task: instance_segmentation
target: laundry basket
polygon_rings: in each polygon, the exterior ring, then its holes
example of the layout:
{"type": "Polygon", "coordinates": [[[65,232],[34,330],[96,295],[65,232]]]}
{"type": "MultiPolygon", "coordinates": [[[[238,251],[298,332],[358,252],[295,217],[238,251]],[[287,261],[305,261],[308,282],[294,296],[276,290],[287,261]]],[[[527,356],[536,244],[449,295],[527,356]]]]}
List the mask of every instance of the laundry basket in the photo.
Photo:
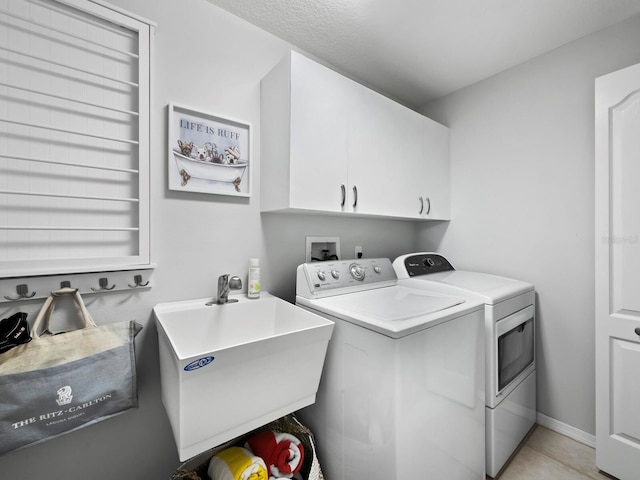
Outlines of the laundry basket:
{"type": "Polygon", "coordinates": [[[224,449],[234,446],[244,446],[246,440],[258,432],[267,430],[288,433],[296,436],[301,442],[305,451],[305,459],[300,474],[303,480],[325,480],[322,471],[317,455],[315,440],[312,431],[300,422],[293,413],[272,422],[249,433],[199,454],[183,463],[178,468],[168,480],[211,480],[207,472],[211,457],[224,449]]]}

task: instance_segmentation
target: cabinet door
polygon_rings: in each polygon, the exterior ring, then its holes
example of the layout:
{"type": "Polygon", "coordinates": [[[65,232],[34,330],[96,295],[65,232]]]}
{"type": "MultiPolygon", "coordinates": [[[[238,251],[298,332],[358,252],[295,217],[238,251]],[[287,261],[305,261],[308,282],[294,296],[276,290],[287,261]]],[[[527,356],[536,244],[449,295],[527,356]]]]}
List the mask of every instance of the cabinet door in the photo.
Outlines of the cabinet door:
{"type": "Polygon", "coordinates": [[[290,201],[293,208],[338,212],[343,209],[342,191],[347,189],[348,104],[351,81],[323,66],[292,52],[291,62],[290,123],[290,201]]]}
{"type": "Polygon", "coordinates": [[[441,173],[436,169],[430,169],[431,164],[427,155],[427,132],[425,126],[425,117],[409,109],[403,109],[394,121],[397,127],[393,136],[400,141],[402,156],[397,159],[397,164],[402,166],[401,175],[401,183],[398,184],[393,208],[397,215],[407,218],[426,218],[430,207],[428,195],[435,192],[428,186],[438,180],[433,176],[437,176],[441,173]]]}
{"type": "Polygon", "coordinates": [[[407,166],[407,159],[420,156],[420,133],[413,124],[406,108],[368,89],[361,88],[353,98],[350,120],[349,157],[348,177],[350,188],[350,206],[354,212],[378,215],[405,217],[411,209],[408,204],[407,177],[412,174],[407,166]],[[357,191],[357,203],[353,206],[355,202],[354,187],[357,191]]]}
{"type": "Polygon", "coordinates": [[[450,219],[450,154],[449,150],[450,132],[448,128],[426,117],[422,117],[423,133],[423,142],[422,167],[420,203],[422,217],[425,218],[446,220],[450,219]]]}
{"type": "Polygon", "coordinates": [[[391,161],[386,163],[387,193],[384,206],[386,214],[406,218],[450,219],[449,129],[438,123],[398,104],[394,104],[391,109],[390,116],[387,121],[387,137],[391,143],[389,147],[393,152],[391,161]]]}

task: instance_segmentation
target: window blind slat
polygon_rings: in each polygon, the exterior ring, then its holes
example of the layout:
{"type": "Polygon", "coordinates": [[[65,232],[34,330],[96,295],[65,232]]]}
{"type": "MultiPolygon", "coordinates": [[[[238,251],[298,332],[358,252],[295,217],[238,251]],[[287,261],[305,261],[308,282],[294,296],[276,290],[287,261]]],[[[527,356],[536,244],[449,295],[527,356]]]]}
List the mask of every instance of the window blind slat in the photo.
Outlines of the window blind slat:
{"type": "Polygon", "coordinates": [[[82,195],[77,195],[60,193],[50,192],[23,191],[5,190],[0,189],[0,194],[24,196],[43,197],[68,198],[69,199],[97,200],[121,202],[138,202],[139,198],[128,198],[104,196],[82,195]]]}
{"type": "Polygon", "coordinates": [[[136,82],[130,81],[106,75],[97,74],[93,71],[54,61],[37,55],[31,54],[15,49],[0,46],[0,50],[27,58],[32,60],[36,60],[46,64],[63,68],[75,72],[93,76],[102,79],[118,83],[137,88],[140,85],[136,82]]]}
{"type": "Polygon", "coordinates": [[[9,17],[23,21],[28,24],[40,27],[44,29],[85,43],[111,52],[127,56],[135,59],[139,58],[138,54],[126,50],[116,49],[100,43],[89,40],[87,38],[72,34],[67,31],[54,28],[50,25],[35,21],[25,16],[14,14],[0,7],[0,13],[5,14],[9,17]]]}
{"type": "Polygon", "coordinates": [[[118,138],[106,136],[73,130],[54,127],[49,125],[45,125],[33,123],[22,122],[4,118],[0,118],[0,122],[8,123],[12,125],[49,130],[51,131],[65,133],[104,140],[122,143],[126,143],[136,145],[140,143],[136,140],[118,138]]]}
{"type": "Polygon", "coordinates": [[[21,230],[28,231],[26,230],[39,231],[53,230],[66,231],[137,231],[140,229],[136,227],[75,227],[53,226],[8,226],[0,226],[0,230],[21,230]]]}
{"type": "Polygon", "coordinates": [[[22,91],[25,92],[44,96],[64,101],[93,107],[133,116],[139,116],[139,112],[116,108],[101,104],[84,101],[68,97],[58,95],[47,92],[26,88],[22,86],[13,85],[1,82],[0,81],[0,86],[22,91]]]}
{"type": "Polygon", "coordinates": [[[119,172],[125,173],[138,174],[140,170],[134,169],[129,169],[95,165],[89,164],[84,164],[60,161],[15,155],[10,155],[0,154],[0,158],[5,158],[31,162],[75,167],[101,170],[119,172]]]}

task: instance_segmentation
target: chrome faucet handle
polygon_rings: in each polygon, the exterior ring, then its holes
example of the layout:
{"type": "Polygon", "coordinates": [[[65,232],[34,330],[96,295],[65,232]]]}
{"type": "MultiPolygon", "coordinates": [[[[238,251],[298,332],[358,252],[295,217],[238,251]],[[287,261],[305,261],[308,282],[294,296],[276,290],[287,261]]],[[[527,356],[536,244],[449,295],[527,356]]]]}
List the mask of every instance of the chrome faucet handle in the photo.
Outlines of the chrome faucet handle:
{"type": "Polygon", "coordinates": [[[229,280],[228,285],[230,290],[240,290],[242,287],[242,281],[240,277],[236,276],[232,276],[229,280]]]}

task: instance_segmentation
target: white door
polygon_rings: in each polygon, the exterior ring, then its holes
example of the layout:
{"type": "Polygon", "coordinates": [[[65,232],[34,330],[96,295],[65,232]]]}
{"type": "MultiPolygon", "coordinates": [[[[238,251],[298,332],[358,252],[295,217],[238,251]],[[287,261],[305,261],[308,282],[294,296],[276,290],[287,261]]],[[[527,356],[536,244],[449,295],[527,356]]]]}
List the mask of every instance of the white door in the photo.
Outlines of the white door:
{"type": "Polygon", "coordinates": [[[622,480],[637,479],[640,471],[640,187],[640,64],[596,79],[595,146],[595,189],[596,353],[596,461],[598,468],[622,480]]]}

